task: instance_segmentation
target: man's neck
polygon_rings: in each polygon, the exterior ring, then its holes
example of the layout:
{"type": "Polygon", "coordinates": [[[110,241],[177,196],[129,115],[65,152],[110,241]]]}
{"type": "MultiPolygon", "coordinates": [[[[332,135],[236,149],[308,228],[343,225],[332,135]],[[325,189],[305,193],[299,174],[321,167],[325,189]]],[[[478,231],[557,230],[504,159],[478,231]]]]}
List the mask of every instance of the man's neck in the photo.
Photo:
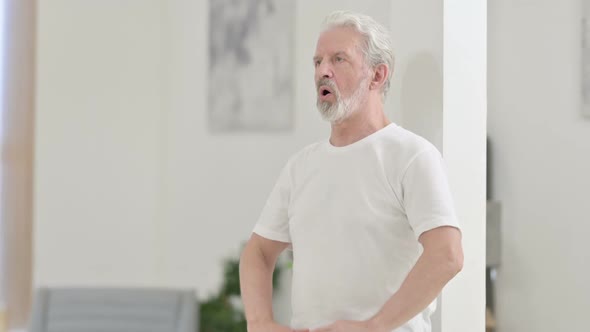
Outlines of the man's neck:
{"type": "Polygon", "coordinates": [[[348,118],[338,123],[332,123],[331,127],[332,127],[330,142],[333,146],[342,147],[356,142],[368,136],[385,127],[391,123],[384,114],[382,104],[375,107],[370,107],[370,105],[365,105],[365,108],[357,111],[348,118]]]}

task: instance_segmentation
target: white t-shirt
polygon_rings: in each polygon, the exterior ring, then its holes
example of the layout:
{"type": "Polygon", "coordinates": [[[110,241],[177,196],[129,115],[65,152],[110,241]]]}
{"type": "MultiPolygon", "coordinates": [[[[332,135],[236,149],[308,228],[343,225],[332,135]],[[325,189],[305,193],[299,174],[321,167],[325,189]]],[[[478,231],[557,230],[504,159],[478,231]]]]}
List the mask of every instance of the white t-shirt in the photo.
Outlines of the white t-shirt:
{"type": "MultiPolygon", "coordinates": [[[[291,243],[294,258],[292,288],[292,328],[316,328],[340,319],[363,320],[372,317],[397,290],[416,262],[423,249],[417,238],[427,230],[446,225],[458,227],[443,161],[438,150],[425,139],[393,123],[386,127],[352,144],[342,147],[335,147],[327,140],[310,145],[293,156],[284,167],[253,231],[266,239],[291,243]]],[[[435,301],[424,311],[394,332],[431,332],[430,316],[436,305],[435,301]]]]}

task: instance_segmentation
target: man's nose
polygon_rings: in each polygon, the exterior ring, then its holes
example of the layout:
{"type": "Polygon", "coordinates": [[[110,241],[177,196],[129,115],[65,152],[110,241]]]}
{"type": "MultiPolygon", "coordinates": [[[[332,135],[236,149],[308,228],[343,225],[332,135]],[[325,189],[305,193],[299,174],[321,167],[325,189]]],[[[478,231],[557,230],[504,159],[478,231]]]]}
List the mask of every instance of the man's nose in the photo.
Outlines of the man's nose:
{"type": "Polygon", "coordinates": [[[329,62],[323,61],[318,65],[316,72],[318,79],[327,78],[332,78],[333,76],[333,71],[331,66],[329,62]]]}

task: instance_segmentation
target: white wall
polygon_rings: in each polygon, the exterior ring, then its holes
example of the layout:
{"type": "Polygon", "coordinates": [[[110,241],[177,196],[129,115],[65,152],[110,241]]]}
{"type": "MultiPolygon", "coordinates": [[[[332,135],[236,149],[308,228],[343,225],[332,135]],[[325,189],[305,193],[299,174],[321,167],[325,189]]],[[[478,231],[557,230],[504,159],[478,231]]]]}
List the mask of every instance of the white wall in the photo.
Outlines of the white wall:
{"type": "Polygon", "coordinates": [[[160,195],[162,112],[161,79],[162,69],[160,0],[97,1],[62,1],[40,1],[38,6],[37,105],[35,141],[35,220],[34,280],[36,284],[89,284],[93,283],[116,284],[152,284],[158,281],[154,259],[156,255],[158,216],[161,210],[160,195]]]}
{"type": "Polygon", "coordinates": [[[590,305],[590,269],[587,239],[590,232],[590,210],[588,202],[590,183],[590,119],[581,117],[580,92],[581,59],[580,54],[580,27],[581,0],[553,1],[549,0],[527,1],[496,0],[489,2],[489,83],[489,133],[492,144],[493,198],[501,201],[503,206],[502,263],[498,271],[497,299],[499,332],[526,331],[577,331],[588,330],[588,309],[590,305]]]}

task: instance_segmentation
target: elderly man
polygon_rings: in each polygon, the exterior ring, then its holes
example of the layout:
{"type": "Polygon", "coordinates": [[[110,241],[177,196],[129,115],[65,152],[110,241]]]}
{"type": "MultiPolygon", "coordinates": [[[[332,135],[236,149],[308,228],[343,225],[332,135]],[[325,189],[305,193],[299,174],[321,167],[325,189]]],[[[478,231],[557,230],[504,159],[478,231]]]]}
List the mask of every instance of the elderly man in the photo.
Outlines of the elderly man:
{"type": "Polygon", "coordinates": [[[335,12],[327,17],[318,41],[313,61],[317,91],[317,106],[323,118],[331,123],[330,139],[310,145],[294,155],[284,167],[241,256],[240,273],[243,300],[250,332],[325,331],[346,332],[365,331],[431,332],[430,316],[435,309],[436,298],[445,284],[461,270],[463,262],[461,236],[441,156],[437,149],[426,140],[389,121],[383,111],[384,99],[389,87],[394,60],[390,39],[386,31],[370,17],[348,12],[335,12]],[[272,308],[272,275],[277,258],[281,252],[289,247],[293,250],[292,313],[291,328],[274,323],[272,308]]]}

